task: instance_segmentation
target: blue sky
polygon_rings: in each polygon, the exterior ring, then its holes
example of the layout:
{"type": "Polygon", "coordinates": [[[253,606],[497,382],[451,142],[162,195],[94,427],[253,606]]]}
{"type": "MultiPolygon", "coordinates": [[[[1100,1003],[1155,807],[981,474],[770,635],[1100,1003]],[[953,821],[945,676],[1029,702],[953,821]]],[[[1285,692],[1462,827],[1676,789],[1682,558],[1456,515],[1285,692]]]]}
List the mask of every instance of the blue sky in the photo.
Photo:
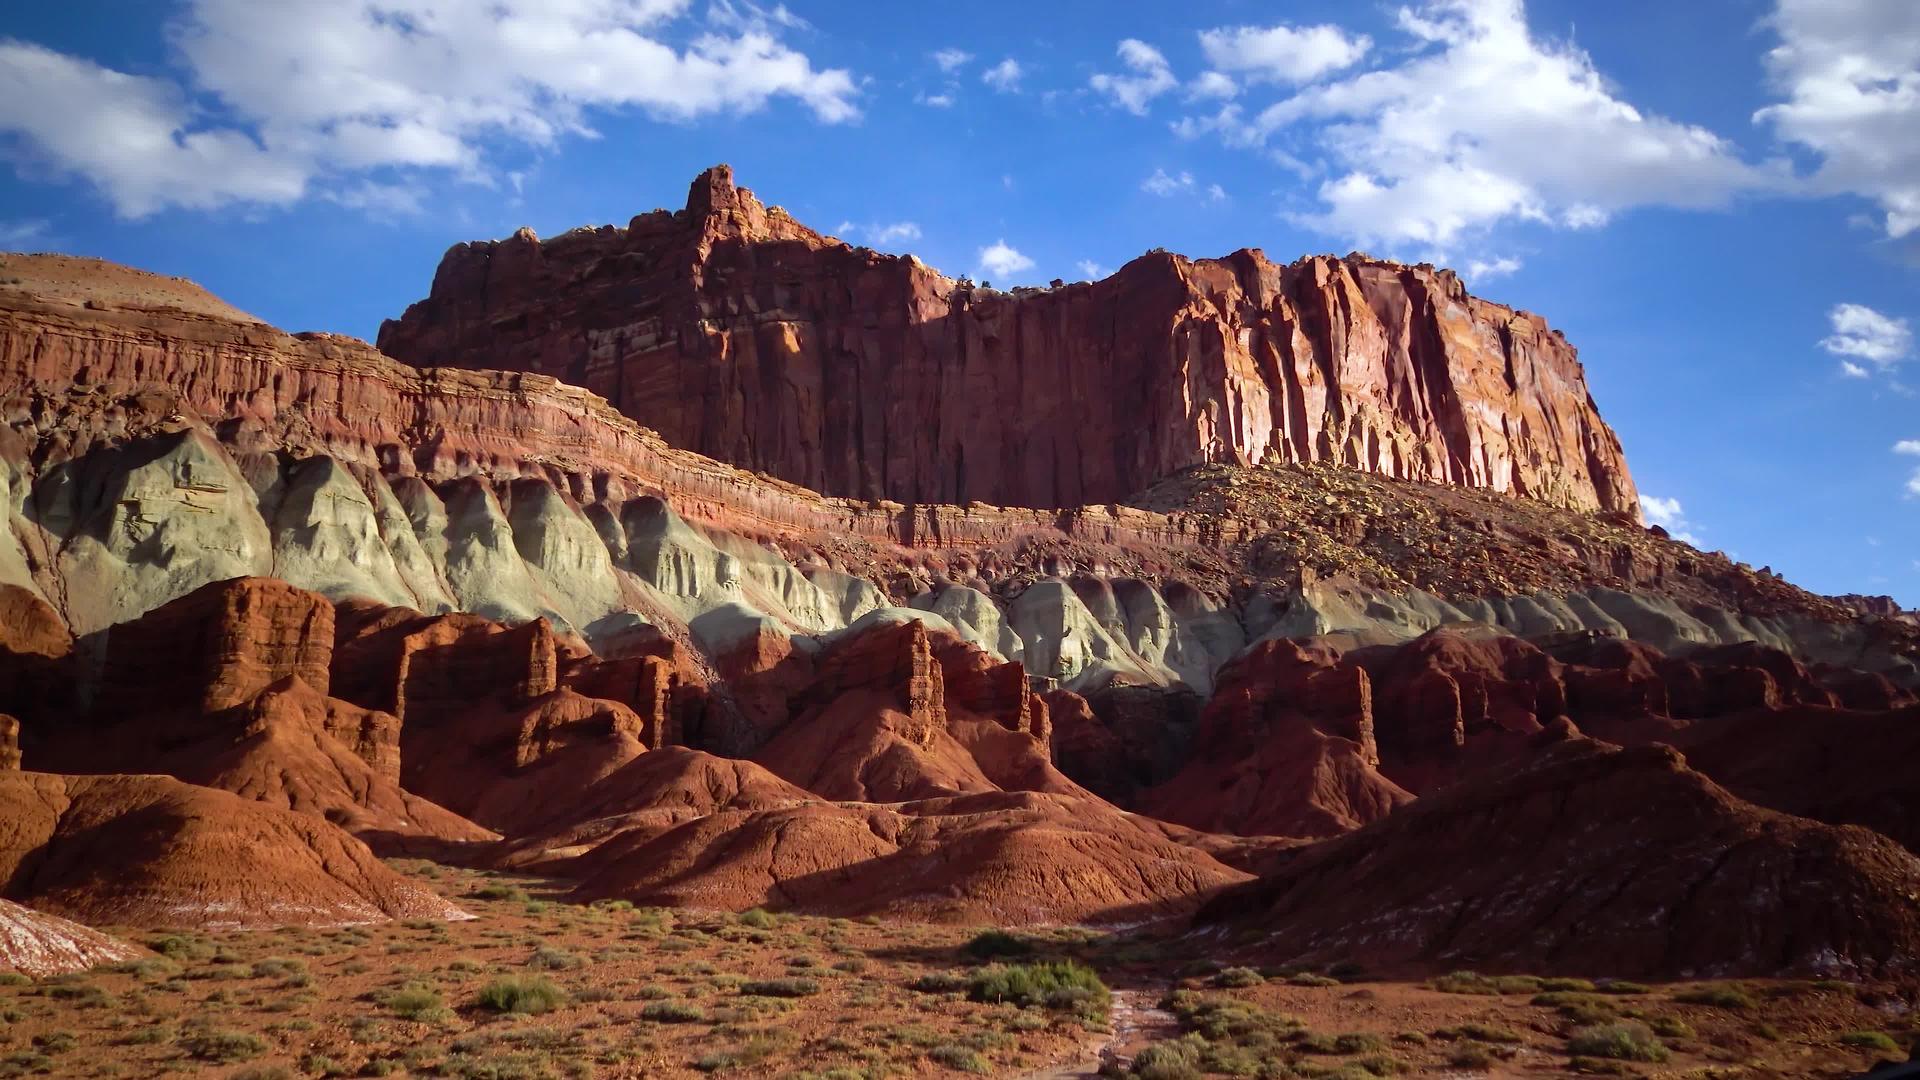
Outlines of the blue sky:
{"type": "Polygon", "coordinates": [[[355,0],[320,2],[74,0],[63,5],[10,5],[0,25],[0,248],[75,251],[191,278],[276,325],[362,335],[421,296],[448,245],[532,225],[543,236],[683,202],[686,183],[704,166],[729,161],[741,181],[813,226],[1004,285],[1101,274],[1156,245],[1203,257],[1254,245],[1276,259],[1357,249],[1457,266],[1480,295],[1543,313],[1579,347],[1602,412],[1620,433],[1650,514],[1698,541],[1820,591],[1884,593],[1920,607],[1920,164],[1920,5],[1910,0],[1734,0],[1290,2],[970,4],[789,3],[785,8],[698,0],[355,0]]]}

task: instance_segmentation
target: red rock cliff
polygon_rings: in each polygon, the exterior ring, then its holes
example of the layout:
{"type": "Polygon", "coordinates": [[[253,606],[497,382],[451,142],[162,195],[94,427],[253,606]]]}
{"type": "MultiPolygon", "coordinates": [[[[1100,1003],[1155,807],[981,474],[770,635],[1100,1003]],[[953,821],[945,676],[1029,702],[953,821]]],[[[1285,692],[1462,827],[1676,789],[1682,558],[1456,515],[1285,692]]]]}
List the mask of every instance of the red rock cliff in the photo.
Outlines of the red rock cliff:
{"type": "Polygon", "coordinates": [[[579,229],[543,243],[526,229],[503,241],[456,245],[442,260],[429,297],[381,328],[379,348],[413,364],[539,372],[591,389],[674,444],[836,495],[910,502],[1058,507],[1115,502],[1172,471],[1201,462],[1332,461],[1375,472],[1525,494],[1565,506],[1639,512],[1618,439],[1597,414],[1573,347],[1536,316],[1470,297],[1452,272],[1353,257],[1312,257],[1281,267],[1250,248],[1213,261],[1152,252],[1100,282],[1009,294],[952,281],[916,260],[849,246],[763,206],[721,165],[694,181],[686,211],[642,214],[624,228],[579,229]]]}

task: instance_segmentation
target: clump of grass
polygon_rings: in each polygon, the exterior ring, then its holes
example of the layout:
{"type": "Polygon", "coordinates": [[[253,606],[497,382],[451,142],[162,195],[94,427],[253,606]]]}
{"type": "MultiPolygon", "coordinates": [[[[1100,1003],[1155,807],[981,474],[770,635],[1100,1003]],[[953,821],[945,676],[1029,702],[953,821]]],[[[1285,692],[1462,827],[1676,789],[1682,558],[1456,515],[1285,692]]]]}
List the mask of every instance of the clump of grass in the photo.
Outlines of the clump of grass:
{"type": "Polygon", "coordinates": [[[1523,1037],[1512,1029],[1500,1026],[1478,1022],[1468,1022],[1436,1032],[1436,1036],[1447,1039],[1464,1039],[1495,1043],[1517,1043],[1522,1041],[1523,1037]]]}
{"type": "Polygon", "coordinates": [[[740,914],[735,918],[738,924],[752,929],[763,930],[770,930],[778,926],[778,917],[760,908],[754,908],[740,914]]]}
{"type": "Polygon", "coordinates": [[[784,998],[806,997],[820,992],[820,983],[815,979],[803,977],[784,977],[744,982],[740,987],[740,994],[784,998]]]}
{"type": "Polygon", "coordinates": [[[1340,980],[1311,972],[1299,972],[1287,977],[1286,981],[1290,985],[1304,987],[1326,987],[1342,985],[1340,980]]]}
{"type": "Polygon", "coordinates": [[[444,1001],[438,990],[427,984],[419,982],[408,982],[401,987],[386,994],[381,999],[381,1004],[397,1016],[408,1019],[424,1019],[444,1008],[444,1001]]]}
{"type": "Polygon", "coordinates": [[[1707,985],[1676,993],[1674,1000],[1681,1003],[1703,1005],[1732,1010],[1745,1010],[1753,1007],[1755,999],[1742,988],[1728,985],[1707,985]]]}
{"type": "Polygon", "coordinates": [[[267,1050],[267,1043],[258,1036],[249,1033],[209,1028],[196,1028],[181,1034],[176,1042],[193,1057],[215,1062],[232,1062],[246,1060],[258,1056],[267,1050]]]}
{"type": "Polygon", "coordinates": [[[1882,1032],[1861,1030],[1842,1034],[1838,1039],[1843,1045],[1876,1051],[1897,1052],[1900,1047],[1896,1041],[1882,1032]]]}
{"type": "Polygon", "coordinates": [[[641,1015],[642,1019],[665,1023],[692,1023],[704,1021],[706,1017],[704,1010],[697,1006],[683,1001],[667,1000],[651,1002],[642,1008],[641,1015]]]}
{"type": "Polygon", "coordinates": [[[500,883],[491,883],[480,888],[471,894],[472,898],[483,900],[492,900],[525,903],[531,899],[524,889],[500,883]]]}
{"type": "Polygon", "coordinates": [[[495,979],[482,988],[477,997],[478,1005],[498,1012],[536,1015],[545,1013],[564,1004],[567,999],[565,992],[544,976],[506,977],[495,979]]]}
{"type": "Polygon", "coordinates": [[[1149,1045],[1136,1055],[1128,1071],[1128,1075],[1143,1080],[1199,1080],[1206,1072],[1204,1062],[1210,1049],[1206,1039],[1197,1035],[1188,1035],[1179,1039],[1163,1041],[1149,1045]]]}
{"type": "Polygon", "coordinates": [[[991,1003],[1006,1003],[1070,1011],[1103,1018],[1110,1007],[1111,992],[1094,971],[1071,961],[1019,965],[997,965],[977,971],[969,981],[968,994],[973,1000],[991,1003]]]}
{"type": "Polygon", "coordinates": [[[1575,1056],[1658,1063],[1667,1060],[1671,1053],[1647,1025],[1634,1020],[1579,1029],[1568,1041],[1568,1052],[1575,1056]]]}
{"type": "MultiPolygon", "coordinates": [[[[1432,979],[1429,985],[1434,990],[1445,993],[1496,996],[1539,993],[1545,987],[1545,981],[1537,977],[1525,975],[1487,976],[1471,971],[1457,971],[1432,979]]],[[[1551,989],[1573,989],[1573,987],[1555,987],[1551,989]]]]}
{"type": "Polygon", "coordinates": [[[970,979],[965,975],[957,972],[943,971],[924,974],[909,985],[911,989],[924,993],[950,993],[965,990],[970,986],[970,979]]]}
{"type": "Polygon", "coordinates": [[[985,1074],[991,1071],[991,1064],[975,1050],[958,1044],[942,1044],[931,1048],[925,1053],[928,1058],[941,1065],[956,1071],[978,1074],[985,1074]]]}
{"type": "Polygon", "coordinates": [[[527,966],[540,970],[567,970],[583,966],[585,962],[582,957],[562,949],[544,946],[537,949],[527,961],[527,966]]]}
{"type": "Polygon", "coordinates": [[[287,978],[307,975],[308,968],[303,960],[273,957],[254,962],[251,969],[251,975],[255,978],[287,978]]]}
{"type": "Polygon", "coordinates": [[[1033,943],[1025,938],[1004,930],[992,929],[977,934],[962,947],[962,952],[971,957],[982,960],[1023,958],[1032,955],[1035,951],[1033,943]]]}
{"type": "Polygon", "coordinates": [[[1647,1021],[1652,1030],[1659,1036],[1673,1038],[1691,1038],[1695,1036],[1695,1030],[1678,1017],[1668,1016],[1656,1016],[1647,1021]]]}
{"type": "Polygon", "coordinates": [[[1245,988],[1264,984],[1268,980],[1256,970],[1246,967],[1229,967],[1218,973],[1213,979],[1214,985],[1226,988],[1245,988]]]}

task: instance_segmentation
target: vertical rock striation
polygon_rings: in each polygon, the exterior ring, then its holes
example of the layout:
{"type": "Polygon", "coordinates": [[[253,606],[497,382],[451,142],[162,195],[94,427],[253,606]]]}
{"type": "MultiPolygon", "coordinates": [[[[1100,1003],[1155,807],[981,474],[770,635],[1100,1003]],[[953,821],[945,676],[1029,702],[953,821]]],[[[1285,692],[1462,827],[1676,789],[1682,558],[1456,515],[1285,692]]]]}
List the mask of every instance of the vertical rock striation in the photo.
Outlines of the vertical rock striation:
{"type": "Polygon", "coordinates": [[[673,444],[838,496],[908,502],[1063,507],[1114,502],[1190,464],[1327,461],[1388,475],[1524,494],[1567,507],[1639,513],[1619,440],[1598,415],[1573,348],[1539,317],[1469,296],[1453,272],[1354,257],[1317,256],[1278,266],[1254,248],[1198,262],[1156,250],[1100,282],[1006,293],[947,278],[911,257],[886,256],[815,232],[759,202],[720,165],[695,180],[685,211],[642,214],[624,228],[577,229],[544,243],[526,229],[503,241],[456,245],[442,260],[429,297],[381,328],[379,348],[412,364],[538,372],[593,390],[673,444]]]}

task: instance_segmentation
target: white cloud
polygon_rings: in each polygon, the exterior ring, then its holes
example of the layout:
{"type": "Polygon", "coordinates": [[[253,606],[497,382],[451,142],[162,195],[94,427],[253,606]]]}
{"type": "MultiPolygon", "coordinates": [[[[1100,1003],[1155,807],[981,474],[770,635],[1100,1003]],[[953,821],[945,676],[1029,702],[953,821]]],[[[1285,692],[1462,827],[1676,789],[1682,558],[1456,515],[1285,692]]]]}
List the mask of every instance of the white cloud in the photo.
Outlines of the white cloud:
{"type": "Polygon", "coordinates": [[[1177,174],[1169,174],[1163,169],[1157,169],[1140,184],[1143,191],[1162,197],[1171,197],[1185,194],[1198,196],[1202,201],[1213,203],[1227,201],[1228,195],[1218,183],[1207,184],[1203,187],[1190,172],[1184,171],[1177,174]]]}
{"type": "Polygon", "coordinates": [[[883,247],[905,242],[918,241],[923,233],[917,223],[909,222],[857,224],[849,221],[841,223],[836,232],[844,237],[864,235],[870,247],[883,247]]]}
{"type": "Polygon", "coordinates": [[[1881,372],[1887,372],[1911,355],[1915,339],[1908,320],[1890,317],[1864,305],[1842,302],[1829,312],[1832,334],[1819,343],[1822,349],[1841,359],[1842,373],[1852,377],[1867,377],[1870,373],[1867,368],[1848,359],[1865,360],[1881,372]]]}
{"type": "Polygon", "coordinates": [[[942,93],[933,95],[921,94],[915,96],[915,102],[932,108],[950,108],[954,103],[955,99],[951,94],[942,93]]]}
{"type": "Polygon", "coordinates": [[[952,73],[969,62],[974,58],[972,54],[957,48],[944,48],[932,54],[933,60],[942,72],[952,73]]]}
{"type": "Polygon", "coordinates": [[[1643,516],[1649,523],[1665,529],[1673,539],[1698,547],[1701,542],[1692,530],[1697,527],[1687,519],[1680,501],[1675,498],[1662,498],[1641,493],[1638,499],[1643,516]]]}
{"type": "Polygon", "coordinates": [[[1212,66],[1222,71],[1239,73],[1249,80],[1289,83],[1306,83],[1359,62],[1371,48],[1371,39],[1365,35],[1350,35],[1335,25],[1318,25],[1299,28],[1280,25],[1267,28],[1246,26],[1208,30],[1199,35],[1202,49],[1212,66]]]}
{"type": "MultiPolygon", "coordinates": [[[[1900,440],[1893,445],[1893,452],[1898,455],[1920,456],[1920,438],[1900,440]]],[[[1905,482],[1905,491],[1908,496],[1920,496],[1920,466],[1916,466],[1905,482]]]]}
{"type": "Polygon", "coordinates": [[[1920,5],[1907,0],[1779,0],[1769,22],[1781,40],[1765,57],[1769,77],[1786,99],[1756,112],[1754,120],[1770,127],[1779,137],[1815,152],[1822,160],[1810,180],[1819,191],[1860,193],[1876,201],[1884,214],[1879,225],[1895,240],[1920,230],[1920,118],[1920,5]]]}
{"type": "Polygon", "coordinates": [[[43,219],[24,219],[20,220],[0,222],[0,251],[15,251],[26,250],[30,245],[46,243],[51,235],[51,224],[43,219]]]}
{"type": "Polygon", "coordinates": [[[1015,93],[1019,91],[1020,83],[1026,71],[1019,62],[1009,57],[982,73],[982,82],[1000,93],[1015,93]]]}
{"type": "Polygon", "coordinates": [[[1231,99],[1239,93],[1239,87],[1232,77],[1217,71],[1205,71],[1187,85],[1187,96],[1192,100],[1207,99],[1231,99]]]}
{"type": "Polygon", "coordinates": [[[379,169],[449,169],[469,178],[486,179],[484,143],[498,137],[544,147],[566,134],[592,136],[587,110],[634,108],[660,120],[684,121],[718,112],[753,112],[777,97],[800,101],[823,123],[857,118],[855,81],[844,69],[820,70],[777,38],[778,29],[799,24],[785,9],[719,2],[684,49],[664,43],[666,29],[686,12],[688,0],[387,0],[374,4],[263,4],[250,0],[191,0],[169,31],[198,99],[170,79],[129,75],[31,44],[0,40],[0,131],[19,136],[32,164],[50,171],[81,176],[98,186],[123,216],[140,217],[167,206],[202,208],[231,203],[289,204],[321,185],[336,202],[355,199],[354,174],[379,169]]]}
{"type": "Polygon", "coordinates": [[[1522,268],[1523,262],[1517,257],[1501,256],[1486,260],[1472,260],[1466,266],[1466,276],[1469,281],[1476,282],[1491,280],[1513,274],[1522,268]]]}
{"type": "Polygon", "coordinates": [[[983,273],[1002,278],[1008,278],[1031,269],[1036,265],[1034,261],[1006,243],[1002,239],[979,250],[978,267],[983,273]]]}
{"type": "Polygon", "coordinates": [[[1080,260],[1076,265],[1087,280],[1098,280],[1108,275],[1111,271],[1092,260],[1080,260]]]}
{"type": "Polygon", "coordinates": [[[1118,44],[1117,54],[1133,74],[1118,75],[1099,73],[1092,75],[1088,83],[1093,89],[1113,98],[1116,104],[1134,114],[1144,116],[1151,100],[1175,88],[1179,83],[1162,53],[1138,39],[1125,39],[1118,44]]]}
{"type": "Polygon", "coordinates": [[[1528,31],[1522,0],[1424,0],[1399,12],[1398,28],[1409,41],[1392,65],[1304,88],[1252,115],[1230,102],[1212,116],[1193,117],[1175,129],[1184,135],[1214,132],[1230,145],[1260,149],[1282,134],[1316,148],[1330,176],[1319,187],[1320,211],[1293,216],[1302,224],[1361,243],[1432,250],[1503,221],[1527,220],[1572,228],[1594,228],[1616,212],[1642,205],[1697,207],[1721,204],[1737,192],[1784,183],[1779,175],[1742,162],[1732,146],[1707,129],[1646,113],[1619,98],[1585,53],[1570,45],[1537,39],[1528,31]]]}

